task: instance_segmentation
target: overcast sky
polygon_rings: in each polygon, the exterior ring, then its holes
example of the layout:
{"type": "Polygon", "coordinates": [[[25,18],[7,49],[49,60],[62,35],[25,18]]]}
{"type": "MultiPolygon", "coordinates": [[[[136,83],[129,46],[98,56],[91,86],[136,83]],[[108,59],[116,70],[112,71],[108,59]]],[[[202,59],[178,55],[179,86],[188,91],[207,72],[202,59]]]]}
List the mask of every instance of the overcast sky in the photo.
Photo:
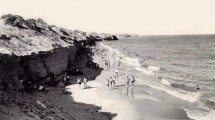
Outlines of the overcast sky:
{"type": "Polygon", "coordinates": [[[7,13],[17,14],[22,16],[25,18],[36,18],[40,17],[44,19],[48,24],[53,24],[70,29],[77,29],[89,32],[95,32],[118,33],[134,33],[144,35],[169,34],[215,34],[215,0],[0,0],[0,15],[7,13]]]}

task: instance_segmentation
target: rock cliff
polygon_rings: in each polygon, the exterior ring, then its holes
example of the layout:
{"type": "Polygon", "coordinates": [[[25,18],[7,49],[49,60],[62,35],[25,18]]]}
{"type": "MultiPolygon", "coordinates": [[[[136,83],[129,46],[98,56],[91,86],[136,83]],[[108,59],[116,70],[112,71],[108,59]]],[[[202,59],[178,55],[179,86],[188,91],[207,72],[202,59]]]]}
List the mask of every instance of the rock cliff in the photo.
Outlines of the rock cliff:
{"type": "Polygon", "coordinates": [[[8,14],[9,15],[3,15],[0,20],[0,82],[1,86],[5,87],[12,86],[15,88],[18,84],[19,80],[29,81],[27,80],[36,81],[42,79],[48,76],[52,73],[56,75],[60,74],[64,71],[70,69],[74,64],[75,59],[78,53],[79,54],[81,49],[86,48],[86,46],[95,44],[95,41],[108,40],[115,40],[119,39],[114,35],[106,34],[88,33],[77,30],[74,31],[52,25],[49,25],[40,18],[36,19],[30,19],[24,20],[21,16],[8,14]],[[5,82],[8,84],[5,86],[5,82]]]}

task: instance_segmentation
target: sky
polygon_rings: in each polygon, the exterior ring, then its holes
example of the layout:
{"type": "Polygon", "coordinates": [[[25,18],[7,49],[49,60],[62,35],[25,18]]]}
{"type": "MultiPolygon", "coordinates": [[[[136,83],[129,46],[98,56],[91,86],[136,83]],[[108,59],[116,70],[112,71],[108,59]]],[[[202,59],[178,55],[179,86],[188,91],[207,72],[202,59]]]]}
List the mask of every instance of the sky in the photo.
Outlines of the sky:
{"type": "Polygon", "coordinates": [[[141,35],[164,35],[187,34],[215,34],[215,0],[0,0],[0,15],[9,13],[16,14],[23,16],[25,19],[30,18],[37,18],[39,17],[45,20],[48,24],[52,24],[72,30],[76,29],[88,32],[92,32],[119,33],[133,33],[141,35]]]}

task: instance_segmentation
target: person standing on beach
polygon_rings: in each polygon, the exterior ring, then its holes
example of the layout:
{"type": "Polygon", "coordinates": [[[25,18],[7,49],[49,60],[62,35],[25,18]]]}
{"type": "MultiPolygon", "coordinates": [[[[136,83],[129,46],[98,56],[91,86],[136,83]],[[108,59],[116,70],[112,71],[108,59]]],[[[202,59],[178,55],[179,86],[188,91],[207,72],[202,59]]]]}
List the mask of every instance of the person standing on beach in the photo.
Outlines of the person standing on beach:
{"type": "Polygon", "coordinates": [[[116,77],[118,80],[118,73],[119,71],[117,67],[115,69],[116,77]]]}
{"type": "Polygon", "coordinates": [[[130,83],[130,79],[128,75],[127,77],[127,85],[128,87],[130,83]]]}
{"type": "Polygon", "coordinates": [[[132,77],[132,81],[131,82],[133,87],[135,80],[134,76],[132,76],[132,77]]]}
{"type": "Polygon", "coordinates": [[[110,79],[108,77],[107,82],[107,86],[109,89],[110,83],[110,79]]]}
{"type": "Polygon", "coordinates": [[[85,77],[83,80],[84,85],[84,89],[88,88],[87,87],[87,79],[85,77]]]}
{"type": "Polygon", "coordinates": [[[115,80],[111,77],[110,76],[111,83],[111,87],[115,87],[116,85],[116,84],[115,80]]]}

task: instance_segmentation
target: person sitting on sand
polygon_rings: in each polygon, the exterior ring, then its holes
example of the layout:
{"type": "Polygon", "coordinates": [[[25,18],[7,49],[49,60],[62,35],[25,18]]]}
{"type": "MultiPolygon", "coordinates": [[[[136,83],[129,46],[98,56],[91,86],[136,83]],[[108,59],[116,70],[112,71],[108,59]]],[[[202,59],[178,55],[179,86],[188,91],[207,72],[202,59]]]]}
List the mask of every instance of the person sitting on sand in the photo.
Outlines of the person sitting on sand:
{"type": "Polygon", "coordinates": [[[87,79],[85,77],[83,80],[84,85],[84,89],[87,88],[87,79]]]}

